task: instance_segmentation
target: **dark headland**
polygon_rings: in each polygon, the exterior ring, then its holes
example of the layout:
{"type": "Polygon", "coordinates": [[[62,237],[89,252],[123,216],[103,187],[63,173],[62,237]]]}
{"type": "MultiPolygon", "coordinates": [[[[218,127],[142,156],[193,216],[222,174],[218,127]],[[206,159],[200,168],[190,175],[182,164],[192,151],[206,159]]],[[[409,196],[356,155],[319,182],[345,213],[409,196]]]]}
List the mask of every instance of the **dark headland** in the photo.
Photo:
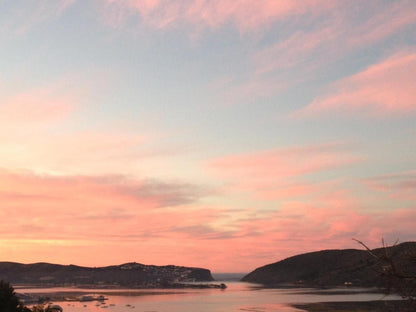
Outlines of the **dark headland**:
{"type": "MultiPolygon", "coordinates": [[[[209,269],[187,267],[170,265],[165,266],[145,265],[138,263],[129,263],[118,265],[103,267],[85,267],[73,265],[62,265],[45,263],[25,264],[10,262],[0,262],[0,280],[4,280],[9,282],[14,285],[57,286],[64,286],[103,287],[160,288],[181,288],[190,287],[188,283],[193,282],[209,282],[214,280],[209,269]]],[[[195,287],[204,287],[204,284],[198,285],[196,283],[195,287]]]]}
{"type": "Polygon", "coordinates": [[[262,284],[267,285],[273,285],[324,286],[337,286],[346,285],[370,287],[383,286],[382,274],[385,264],[381,263],[375,256],[382,257],[386,254],[394,263],[396,267],[403,274],[416,276],[416,242],[406,242],[391,247],[381,248],[371,250],[372,256],[369,251],[352,249],[336,250],[326,250],[307,253],[291,257],[278,262],[266,265],[258,268],[242,278],[242,281],[262,284]]]}

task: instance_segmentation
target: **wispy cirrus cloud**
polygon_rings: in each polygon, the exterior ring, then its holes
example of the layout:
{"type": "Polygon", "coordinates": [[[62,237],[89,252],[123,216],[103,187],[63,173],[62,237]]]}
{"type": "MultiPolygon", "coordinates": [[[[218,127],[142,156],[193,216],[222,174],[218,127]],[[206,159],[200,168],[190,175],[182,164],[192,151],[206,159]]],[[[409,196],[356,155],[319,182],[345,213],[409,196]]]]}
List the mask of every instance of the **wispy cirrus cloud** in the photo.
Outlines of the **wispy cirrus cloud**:
{"type": "Polygon", "coordinates": [[[329,87],[328,94],[324,96],[318,97],[311,103],[297,112],[293,113],[293,117],[306,118],[310,117],[329,116],[334,113],[341,113],[348,116],[371,117],[381,117],[387,115],[401,115],[414,112],[416,109],[416,90],[414,85],[413,78],[416,74],[416,54],[412,52],[398,53],[379,63],[371,66],[359,73],[349,77],[345,78],[329,87]]]}
{"type": "Polygon", "coordinates": [[[56,84],[52,84],[24,90],[6,97],[0,97],[2,102],[0,109],[0,129],[9,126],[13,125],[17,127],[35,125],[39,126],[43,123],[58,121],[67,116],[71,113],[77,104],[75,92],[68,92],[63,84],[56,84]]]}
{"type": "MultiPolygon", "coordinates": [[[[111,197],[114,196],[118,199],[125,199],[131,201],[142,201],[148,203],[149,208],[167,207],[178,206],[193,203],[210,192],[209,190],[190,184],[175,182],[151,180],[147,179],[136,179],[132,177],[122,175],[88,176],[77,175],[71,176],[45,175],[41,175],[22,170],[14,171],[4,169],[0,171],[1,181],[1,194],[6,197],[16,200],[15,204],[19,200],[27,204],[32,199],[41,199],[53,201],[58,201],[62,199],[75,200],[86,198],[102,201],[97,194],[106,194],[111,197]]],[[[112,205],[110,200],[107,205],[112,205]]],[[[67,205],[69,210],[71,205],[67,205]]]]}
{"type": "Polygon", "coordinates": [[[399,1],[399,2],[387,4],[381,9],[370,2],[360,4],[364,17],[353,20],[357,13],[348,4],[336,3],[337,9],[330,12],[323,10],[319,13],[326,17],[309,28],[305,28],[302,21],[287,35],[260,50],[254,54],[253,62],[256,66],[256,75],[266,74],[280,70],[286,70],[294,67],[301,66],[302,70],[307,73],[338,59],[355,50],[367,47],[400,32],[405,28],[414,25],[416,14],[413,9],[413,3],[409,1],[399,1]],[[374,7],[379,8],[374,11],[374,7]]]}
{"type": "Polygon", "coordinates": [[[63,73],[37,79],[30,77],[23,79],[19,76],[9,79],[0,76],[0,136],[2,131],[7,131],[7,127],[14,127],[13,132],[25,131],[28,133],[35,132],[49,126],[68,121],[74,115],[76,111],[80,110],[91,97],[98,88],[102,88],[105,80],[105,74],[96,70],[95,74],[90,70],[85,76],[85,69],[68,71],[63,73]]]}
{"type": "Polygon", "coordinates": [[[276,257],[282,258],[299,253],[323,249],[340,248],[359,248],[351,239],[358,238],[369,243],[372,247],[378,247],[383,237],[389,242],[393,242],[399,239],[403,241],[414,239],[412,224],[416,214],[415,209],[399,209],[382,213],[367,211],[359,208],[359,203],[341,192],[335,192],[315,201],[307,203],[299,202],[288,202],[281,206],[279,210],[252,222],[248,220],[240,224],[240,233],[244,239],[261,241],[268,245],[271,250],[276,246],[276,257]],[[253,236],[249,233],[256,233],[259,235],[253,236]],[[296,242],[295,247],[292,242],[296,242]]]}
{"type": "MultiPolygon", "coordinates": [[[[330,72],[332,67],[336,66],[345,59],[359,51],[371,51],[376,46],[384,42],[388,45],[388,41],[395,37],[399,37],[412,33],[412,28],[415,24],[416,15],[413,1],[400,1],[382,4],[378,1],[370,1],[352,6],[346,3],[333,1],[312,7],[305,11],[299,10],[294,17],[289,9],[284,15],[275,16],[276,31],[279,35],[274,39],[262,41],[261,45],[254,44],[255,48],[249,53],[249,65],[244,77],[227,77],[226,83],[218,86],[215,90],[224,94],[224,101],[228,103],[240,102],[260,98],[270,98],[306,81],[314,81],[324,73],[330,72]],[[280,22],[290,20],[290,23],[281,23],[285,28],[279,29],[280,22]]],[[[265,34],[269,34],[271,24],[259,22],[258,26],[261,30],[256,33],[260,38],[265,34]]],[[[397,44],[396,51],[406,50],[407,44],[397,44]]]]}
{"type": "Polygon", "coordinates": [[[0,231],[4,239],[13,239],[66,240],[71,239],[97,241],[104,239],[110,241],[117,241],[121,239],[139,240],[151,236],[163,238],[169,238],[171,227],[187,227],[194,226],[202,222],[208,222],[216,218],[212,211],[208,209],[191,209],[196,203],[210,191],[198,186],[165,181],[148,180],[144,179],[140,180],[124,176],[61,176],[39,175],[26,171],[13,171],[2,169],[0,173],[0,198],[1,206],[0,215],[2,219],[8,221],[1,224],[0,231]]]}
{"type": "Polygon", "coordinates": [[[151,181],[133,179],[123,176],[45,176],[22,171],[18,172],[2,169],[0,173],[0,199],[1,203],[0,218],[8,221],[0,224],[0,251],[9,250],[7,261],[34,261],[33,252],[42,256],[36,260],[91,265],[105,265],[133,261],[138,261],[151,264],[183,264],[207,267],[216,271],[245,270],[300,253],[319,249],[334,248],[360,248],[350,239],[356,237],[376,247],[383,236],[388,241],[412,239],[415,214],[414,209],[400,209],[382,212],[363,211],[358,201],[347,191],[338,190],[319,196],[307,202],[293,200],[285,201],[274,211],[244,218],[241,212],[238,218],[226,219],[226,207],[218,208],[210,207],[198,202],[202,195],[190,201],[186,193],[195,194],[195,187],[172,183],[151,181]],[[8,245],[19,246],[18,250],[10,249],[8,245]],[[54,249],[59,247],[59,254],[54,249]]]}
{"type": "Polygon", "coordinates": [[[378,42],[396,34],[401,34],[406,27],[414,27],[415,23],[416,14],[414,10],[414,1],[409,0],[387,3],[383,3],[380,11],[380,2],[378,1],[368,2],[368,9],[372,14],[359,27],[355,28],[352,33],[345,37],[345,43],[347,47],[367,46],[378,42]],[[372,12],[377,11],[376,15],[372,12]]]}
{"type": "Polygon", "coordinates": [[[376,191],[387,194],[389,197],[397,199],[406,200],[416,200],[416,171],[411,171],[389,174],[376,176],[368,178],[363,180],[363,183],[367,186],[376,191]]]}
{"type": "Polygon", "coordinates": [[[253,217],[241,218],[230,222],[228,229],[220,228],[205,224],[190,226],[178,226],[171,229],[173,235],[184,240],[195,240],[202,243],[194,247],[199,250],[200,262],[209,265],[209,261],[225,264],[217,266],[217,270],[227,271],[229,266],[235,270],[249,267],[254,268],[260,265],[277,261],[297,254],[324,249],[355,248],[361,248],[351,238],[357,238],[366,242],[371,246],[375,248],[380,246],[382,238],[391,243],[399,239],[403,241],[414,239],[413,226],[413,221],[416,216],[414,209],[398,209],[381,212],[363,209],[360,203],[349,191],[339,189],[317,196],[308,202],[292,200],[286,201],[273,211],[253,217]],[[204,254],[212,255],[208,261],[203,259],[204,254]],[[227,253],[220,252],[225,249],[227,253]]]}
{"type": "Polygon", "coordinates": [[[0,20],[0,33],[3,34],[23,35],[33,28],[46,21],[49,19],[58,17],[77,0],[58,0],[54,1],[42,0],[30,0],[23,3],[21,2],[14,1],[3,6],[0,3],[0,9],[2,12],[0,16],[4,16],[0,20]]]}
{"type": "MultiPolygon", "coordinates": [[[[24,262],[26,258],[33,260],[33,253],[36,249],[38,260],[65,263],[72,261],[92,265],[99,265],[97,255],[108,252],[107,247],[101,250],[98,246],[115,246],[110,257],[103,256],[104,264],[119,263],[134,260],[154,264],[166,264],[166,255],[176,254],[173,249],[194,244],[194,240],[183,237],[176,228],[188,229],[204,224],[208,224],[218,218],[216,211],[197,202],[210,191],[198,186],[175,182],[140,179],[123,176],[62,176],[40,175],[27,171],[13,171],[4,168],[0,172],[0,218],[7,221],[0,224],[1,239],[0,250],[7,249],[9,244],[24,247],[24,253],[8,252],[8,260],[24,262]],[[94,257],[84,249],[95,250],[94,257]],[[58,253],[52,251],[55,247],[60,249],[58,253]]],[[[183,254],[176,263],[184,263],[183,254]]]]}
{"type": "Polygon", "coordinates": [[[266,0],[260,0],[255,2],[243,0],[234,1],[230,0],[217,0],[213,1],[199,0],[180,0],[176,1],[156,0],[141,1],[129,0],[106,0],[111,11],[107,11],[107,19],[112,26],[119,27],[129,19],[139,18],[144,23],[156,28],[165,28],[180,23],[190,24],[196,29],[201,30],[205,28],[209,28],[214,29],[229,23],[236,25],[241,32],[249,32],[258,30],[262,27],[269,25],[277,20],[291,16],[297,16],[308,12],[321,11],[329,8],[333,6],[331,1],[304,1],[300,3],[286,0],[277,2],[266,0]],[[134,14],[140,14],[136,17],[134,14]]]}
{"type": "MultiPolygon", "coordinates": [[[[108,158],[123,146],[129,145],[125,142],[133,139],[116,135],[92,134],[97,130],[80,130],[71,128],[71,124],[80,117],[80,113],[85,107],[86,99],[92,94],[91,85],[80,83],[79,74],[56,76],[54,81],[43,81],[30,86],[24,84],[20,86],[14,81],[2,81],[4,91],[0,96],[0,138],[2,143],[0,149],[2,156],[2,166],[12,168],[25,168],[29,167],[35,170],[46,172],[51,171],[65,171],[64,167],[70,168],[71,164],[75,165],[80,163],[81,159],[89,159],[93,158],[94,151],[103,153],[101,157],[108,158]]],[[[136,145],[139,139],[135,138],[136,145]]],[[[139,141],[144,141],[142,136],[139,141]]]]}
{"type": "Polygon", "coordinates": [[[284,148],[223,157],[212,161],[209,166],[216,172],[222,176],[227,177],[232,188],[252,191],[262,198],[275,198],[295,196],[309,193],[313,190],[316,190],[317,184],[312,180],[305,180],[308,176],[335,170],[344,166],[350,165],[360,160],[359,156],[352,154],[344,144],[330,143],[325,144],[284,148]]]}

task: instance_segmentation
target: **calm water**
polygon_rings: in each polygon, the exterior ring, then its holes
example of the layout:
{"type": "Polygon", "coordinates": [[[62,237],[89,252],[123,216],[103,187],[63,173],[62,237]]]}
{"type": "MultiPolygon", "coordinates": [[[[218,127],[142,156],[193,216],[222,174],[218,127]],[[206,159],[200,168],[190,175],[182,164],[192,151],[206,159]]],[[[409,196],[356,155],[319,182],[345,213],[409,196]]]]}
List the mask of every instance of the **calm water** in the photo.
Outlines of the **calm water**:
{"type": "Polygon", "coordinates": [[[72,288],[26,289],[16,289],[20,293],[56,293],[85,292],[85,294],[104,294],[108,299],[103,304],[96,301],[88,302],[55,302],[63,307],[64,312],[133,312],[137,311],[148,312],[230,312],[238,311],[265,312],[279,311],[284,312],[303,311],[291,307],[289,303],[304,303],[338,301],[364,301],[386,299],[398,299],[393,296],[386,297],[380,293],[368,293],[366,289],[359,289],[355,288],[322,290],[310,289],[266,289],[254,286],[250,284],[237,282],[228,284],[227,290],[211,289],[196,290],[192,289],[180,290],[111,290],[83,290],[72,288]]]}

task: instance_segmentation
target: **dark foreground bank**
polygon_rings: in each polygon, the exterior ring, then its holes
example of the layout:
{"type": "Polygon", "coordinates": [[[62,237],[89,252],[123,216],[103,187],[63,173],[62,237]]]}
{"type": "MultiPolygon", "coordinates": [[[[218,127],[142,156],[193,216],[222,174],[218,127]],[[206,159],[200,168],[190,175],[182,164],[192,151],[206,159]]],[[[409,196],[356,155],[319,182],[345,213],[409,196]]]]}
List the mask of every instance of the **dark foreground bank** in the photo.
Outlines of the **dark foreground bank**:
{"type": "Polygon", "coordinates": [[[319,303],[297,304],[291,305],[296,308],[304,310],[310,312],[415,312],[414,306],[411,306],[408,301],[404,300],[389,300],[381,301],[376,301],[354,302],[325,302],[319,303]]]}

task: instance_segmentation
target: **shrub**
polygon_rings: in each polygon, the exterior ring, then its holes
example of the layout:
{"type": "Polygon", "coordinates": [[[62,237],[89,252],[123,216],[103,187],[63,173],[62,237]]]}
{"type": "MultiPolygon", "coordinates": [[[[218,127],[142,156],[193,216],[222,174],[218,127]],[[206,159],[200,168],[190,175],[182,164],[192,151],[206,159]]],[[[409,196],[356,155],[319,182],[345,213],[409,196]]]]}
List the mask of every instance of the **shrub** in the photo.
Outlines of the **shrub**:
{"type": "Polygon", "coordinates": [[[6,282],[2,280],[0,282],[0,311],[3,312],[30,312],[30,310],[24,306],[23,305],[18,298],[15,292],[13,287],[7,282],[6,282]]]}
{"type": "Polygon", "coordinates": [[[385,288],[387,294],[394,293],[400,295],[402,298],[407,300],[407,305],[408,311],[416,311],[416,250],[411,250],[407,252],[402,256],[398,257],[391,253],[392,249],[385,244],[383,239],[381,251],[376,253],[360,240],[353,239],[363,246],[374,259],[376,259],[378,266],[377,272],[383,282],[381,286],[385,288]]]}

